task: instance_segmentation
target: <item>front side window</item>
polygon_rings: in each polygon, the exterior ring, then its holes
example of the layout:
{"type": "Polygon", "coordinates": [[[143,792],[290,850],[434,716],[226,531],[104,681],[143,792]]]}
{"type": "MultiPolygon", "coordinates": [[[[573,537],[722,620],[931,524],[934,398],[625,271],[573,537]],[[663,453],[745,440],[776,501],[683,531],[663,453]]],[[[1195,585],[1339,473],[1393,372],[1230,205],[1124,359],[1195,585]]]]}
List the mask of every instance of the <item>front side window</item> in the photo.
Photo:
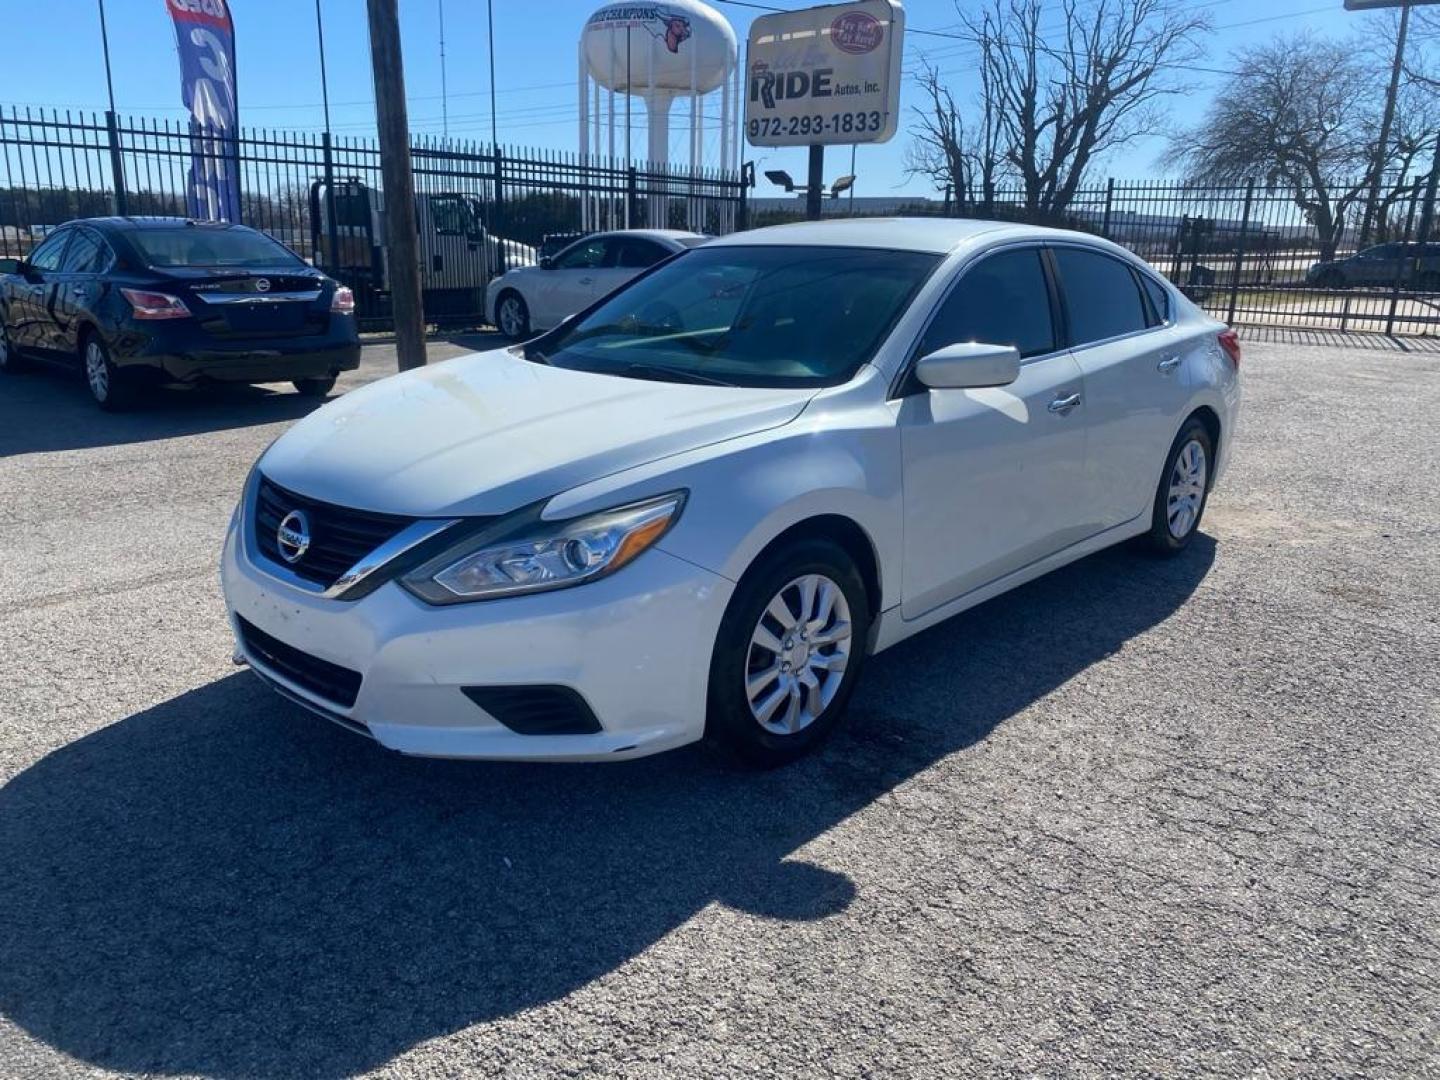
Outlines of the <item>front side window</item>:
{"type": "Polygon", "coordinates": [[[44,271],[56,271],[60,266],[65,249],[73,230],[65,230],[54,234],[33,251],[28,261],[35,268],[44,271]]]}
{"type": "Polygon", "coordinates": [[[918,355],[923,356],[952,344],[971,342],[1015,346],[1024,358],[1052,352],[1057,348],[1049,292],[1038,248],[1026,248],[995,253],[968,268],[942,305],[923,336],[918,355]]]}
{"type": "Polygon", "coordinates": [[[556,259],[554,264],[557,269],[593,269],[605,265],[607,246],[605,238],[594,238],[575,245],[560,254],[556,259]]]}
{"type": "Polygon", "coordinates": [[[763,245],[697,248],[656,269],[611,296],[585,318],[531,344],[525,353],[530,359],[569,369],[656,379],[760,387],[836,385],[849,379],[873,354],[940,259],[928,253],[817,246],[763,245]]]}
{"type": "Polygon", "coordinates": [[[201,225],[177,225],[139,228],[130,232],[127,237],[150,267],[269,267],[279,265],[303,265],[297,256],[266,235],[250,229],[201,225]]]}
{"type": "Polygon", "coordinates": [[[1077,248],[1057,247],[1053,251],[1069,318],[1073,345],[1078,346],[1147,329],[1146,314],[1134,273],[1127,264],[1109,255],[1077,248]]]}

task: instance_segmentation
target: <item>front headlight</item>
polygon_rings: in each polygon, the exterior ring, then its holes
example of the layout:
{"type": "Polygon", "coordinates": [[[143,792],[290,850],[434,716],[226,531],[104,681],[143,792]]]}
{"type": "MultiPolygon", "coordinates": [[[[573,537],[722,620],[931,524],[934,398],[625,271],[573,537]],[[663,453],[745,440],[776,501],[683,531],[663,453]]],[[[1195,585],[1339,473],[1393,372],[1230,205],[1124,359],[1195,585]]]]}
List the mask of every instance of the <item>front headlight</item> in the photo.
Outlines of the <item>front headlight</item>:
{"type": "Polygon", "coordinates": [[[551,523],[535,520],[507,536],[497,537],[493,531],[482,532],[465,546],[450,549],[402,578],[404,586],[425,601],[436,604],[452,604],[569,587],[612,574],[655,544],[677,520],[686,498],[683,492],[674,493],[568,521],[551,523]]]}

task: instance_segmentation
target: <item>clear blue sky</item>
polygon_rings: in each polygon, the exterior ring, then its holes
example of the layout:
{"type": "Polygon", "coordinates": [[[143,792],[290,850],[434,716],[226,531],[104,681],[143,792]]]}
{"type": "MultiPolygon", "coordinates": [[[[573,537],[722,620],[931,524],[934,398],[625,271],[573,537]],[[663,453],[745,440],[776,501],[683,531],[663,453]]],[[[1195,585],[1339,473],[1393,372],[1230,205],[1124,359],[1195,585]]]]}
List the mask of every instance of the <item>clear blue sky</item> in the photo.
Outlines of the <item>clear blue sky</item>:
{"type": "MultiPolygon", "coordinates": [[[[494,0],[499,136],[503,144],[576,150],[576,44],[583,21],[601,0],[494,0]]],[[[96,0],[0,0],[4,45],[0,71],[0,107],[15,104],[104,110],[106,97],[96,0]]],[[[237,69],[241,122],[249,128],[321,130],[321,96],[312,0],[231,0],[238,38],[237,69]]],[[[116,96],[120,112],[180,117],[178,68],[165,0],[107,0],[116,96]]],[[[1378,29],[1389,15],[1344,13],[1341,0],[1195,0],[1195,7],[1209,10],[1217,27],[1199,64],[1224,67],[1229,51],[1245,43],[1308,27],[1337,37],[1366,26],[1378,29]]],[[[488,142],[490,125],[484,0],[444,0],[450,134],[488,142]]],[[[359,135],[373,131],[373,108],[364,0],[323,0],[334,130],[359,135]]],[[[441,132],[438,0],[400,0],[411,123],[416,131],[441,132]]],[[[859,149],[857,194],[923,193],[925,183],[904,177],[902,158],[908,138],[904,125],[891,144],[859,149]]],[[[975,49],[963,42],[910,34],[906,42],[907,69],[924,52],[952,79],[959,99],[968,96],[975,49]]],[[[954,0],[906,0],[909,26],[944,31],[958,25],[954,0]]],[[[1192,93],[1173,100],[1172,127],[1193,123],[1223,76],[1194,72],[1192,93]]],[[[1100,168],[1121,178],[1150,175],[1162,144],[1152,138],[1100,168]]],[[[804,150],[750,150],[762,168],[787,168],[796,176],[804,172],[804,150]]],[[[755,10],[718,2],[743,41],[755,10]]],[[[848,150],[834,149],[827,175],[848,170],[848,150]]],[[[802,7],[800,0],[767,0],[775,6],[802,7]]],[[[920,103],[912,88],[901,100],[907,106],[920,103]]]]}

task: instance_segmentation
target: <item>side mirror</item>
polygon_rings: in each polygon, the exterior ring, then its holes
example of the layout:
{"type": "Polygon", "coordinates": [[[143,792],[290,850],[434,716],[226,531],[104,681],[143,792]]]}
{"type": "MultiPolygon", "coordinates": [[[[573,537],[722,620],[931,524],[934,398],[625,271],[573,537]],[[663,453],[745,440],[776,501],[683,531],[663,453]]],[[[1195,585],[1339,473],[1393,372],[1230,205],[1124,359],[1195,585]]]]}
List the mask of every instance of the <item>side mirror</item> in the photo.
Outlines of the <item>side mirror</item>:
{"type": "Polygon", "coordinates": [[[538,266],[541,268],[546,270],[553,269],[553,259],[549,256],[541,256],[538,261],[538,266]]]}
{"type": "Polygon", "coordinates": [[[1020,374],[1020,357],[1017,348],[1010,346],[974,342],[951,344],[920,358],[915,367],[916,378],[925,386],[934,389],[956,389],[1004,386],[1014,382],[1020,374]]]}
{"type": "Polygon", "coordinates": [[[21,273],[22,259],[10,257],[0,258],[0,274],[6,274],[15,275],[21,273]]]}

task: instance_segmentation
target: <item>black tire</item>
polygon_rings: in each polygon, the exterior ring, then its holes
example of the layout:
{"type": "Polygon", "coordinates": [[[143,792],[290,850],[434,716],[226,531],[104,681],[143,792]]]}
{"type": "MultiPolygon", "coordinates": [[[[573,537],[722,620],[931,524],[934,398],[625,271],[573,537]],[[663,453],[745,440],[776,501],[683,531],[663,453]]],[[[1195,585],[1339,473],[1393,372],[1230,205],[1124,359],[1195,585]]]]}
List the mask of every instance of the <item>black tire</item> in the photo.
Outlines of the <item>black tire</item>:
{"type": "Polygon", "coordinates": [[[496,299],[495,324],[502,334],[512,340],[519,341],[527,339],[530,335],[530,322],[527,305],[519,293],[511,289],[507,289],[496,299]]]}
{"type": "Polygon", "coordinates": [[[324,377],[305,378],[294,380],[292,384],[296,391],[303,396],[320,399],[329,395],[336,385],[337,375],[332,374],[324,377]]]}
{"type": "Polygon", "coordinates": [[[101,410],[109,412],[121,412],[133,407],[138,396],[136,388],[116,367],[111,359],[108,347],[99,333],[91,332],[81,337],[80,350],[82,370],[92,399],[101,410]]]}
{"type": "MultiPolygon", "coordinates": [[[[838,544],[818,538],[796,542],[765,557],[747,572],[727,607],[712,656],[707,703],[706,740],[751,767],[768,768],[784,765],[811,751],[833,731],[845,712],[863,666],[872,616],[865,585],[851,558],[838,544]],[[849,613],[850,631],[843,670],[837,673],[811,670],[808,660],[798,666],[817,682],[815,703],[829,699],[812,719],[795,713],[802,725],[792,733],[778,733],[765,727],[752,710],[746,682],[764,671],[780,669],[782,655],[770,654],[751,640],[764,618],[770,628],[781,625],[766,613],[773,601],[786,593],[790,600],[782,600],[793,619],[801,601],[798,589],[786,592],[795,582],[815,574],[837,586],[849,613]],[[828,677],[840,678],[831,691],[828,677]]],[[[781,724],[789,709],[784,676],[777,674],[773,683],[762,683],[756,700],[764,704],[775,691],[784,694],[784,704],[772,714],[772,723],[781,724]]],[[[800,644],[803,655],[820,663],[834,659],[840,644],[800,644]]],[[[827,623],[814,629],[815,636],[830,635],[840,622],[841,606],[837,601],[827,623]]],[[[808,691],[801,690],[802,712],[806,707],[808,691]]]]}
{"type": "Polygon", "coordinates": [[[26,358],[16,352],[10,342],[8,331],[0,320],[0,375],[11,375],[18,374],[24,371],[28,365],[26,358]]]}
{"type": "Polygon", "coordinates": [[[1150,551],[1167,556],[1177,554],[1189,545],[1198,531],[1207,503],[1215,461],[1215,450],[1209,430],[1198,418],[1191,417],[1184,425],[1171,446],[1154,497],[1151,528],[1145,539],[1150,551]],[[1194,486],[1197,480],[1194,470],[1178,464],[1183,454],[1192,453],[1191,444],[1198,445],[1201,457],[1197,491],[1194,486]],[[1172,509],[1172,482],[1181,493],[1172,509]]]}

